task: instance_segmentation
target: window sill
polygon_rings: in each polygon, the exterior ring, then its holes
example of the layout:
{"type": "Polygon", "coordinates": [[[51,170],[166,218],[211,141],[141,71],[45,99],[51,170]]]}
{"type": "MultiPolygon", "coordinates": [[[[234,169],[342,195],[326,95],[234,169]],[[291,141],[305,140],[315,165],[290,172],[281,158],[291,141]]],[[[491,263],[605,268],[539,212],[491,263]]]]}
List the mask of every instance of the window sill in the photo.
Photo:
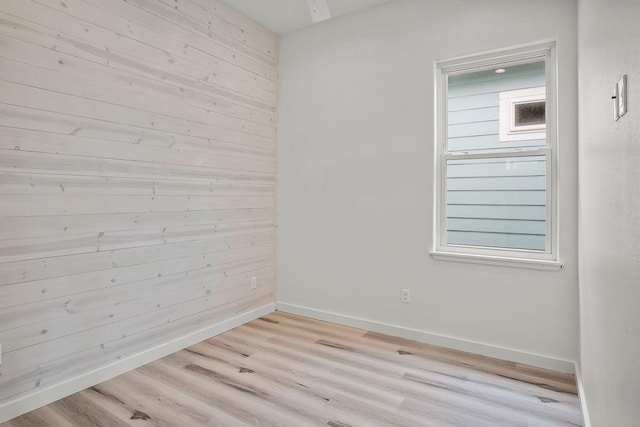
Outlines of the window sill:
{"type": "Polygon", "coordinates": [[[448,252],[430,251],[430,255],[436,260],[482,264],[518,268],[525,268],[552,271],[558,271],[564,269],[564,264],[556,261],[526,259],[470,254],[464,254],[448,252]]]}

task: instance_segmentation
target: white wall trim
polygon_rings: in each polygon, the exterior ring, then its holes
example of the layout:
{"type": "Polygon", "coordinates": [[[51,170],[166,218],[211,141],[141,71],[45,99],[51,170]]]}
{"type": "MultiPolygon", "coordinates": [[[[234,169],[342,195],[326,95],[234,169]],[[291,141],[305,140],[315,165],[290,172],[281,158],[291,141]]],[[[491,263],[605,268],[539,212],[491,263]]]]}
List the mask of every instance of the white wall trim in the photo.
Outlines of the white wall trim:
{"type": "Polygon", "coordinates": [[[577,384],[578,394],[580,400],[580,404],[582,411],[584,423],[584,427],[591,427],[592,423],[591,425],[589,414],[587,407],[587,403],[583,385],[582,377],[580,367],[576,361],[575,366],[575,375],[577,384]]]}
{"type": "Polygon", "coordinates": [[[564,264],[556,261],[542,260],[522,259],[506,257],[480,255],[476,254],[436,251],[430,251],[430,255],[436,260],[473,263],[478,264],[493,265],[505,267],[520,268],[524,268],[549,271],[558,271],[564,269],[564,264]]]}
{"type": "Polygon", "coordinates": [[[502,347],[495,346],[458,338],[376,321],[311,308],[287,303],[277,302],[277,310],[308,317],[381,333],[397,336],[417,341],[464,351],[496,358],[572,374],[576,372],[574,362],[502,347]]]}
{"type": "Polygon", "coordinates": [[[10,401],[0,404],[0,423],[4,422],[45,405],[120,375],[173,353],[239,326],[275,311],[276,303],[271,303],[211,326],[206,327],[120,360],[108,364],[59,383],[33,392],[10,401]]]}

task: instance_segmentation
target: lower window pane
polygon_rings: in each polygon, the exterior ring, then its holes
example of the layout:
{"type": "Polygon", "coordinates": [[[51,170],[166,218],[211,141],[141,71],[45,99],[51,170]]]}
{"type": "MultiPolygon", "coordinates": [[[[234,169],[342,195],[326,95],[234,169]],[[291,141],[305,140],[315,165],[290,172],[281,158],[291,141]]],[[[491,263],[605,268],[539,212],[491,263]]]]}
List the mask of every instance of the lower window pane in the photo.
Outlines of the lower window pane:
{"type": "Polygon", "coordinates": [[[546,156],[537,156],[452,160],[447,160],[446,227],[445,244],[483,247],[545,251],[546,217],[546,156]]]}

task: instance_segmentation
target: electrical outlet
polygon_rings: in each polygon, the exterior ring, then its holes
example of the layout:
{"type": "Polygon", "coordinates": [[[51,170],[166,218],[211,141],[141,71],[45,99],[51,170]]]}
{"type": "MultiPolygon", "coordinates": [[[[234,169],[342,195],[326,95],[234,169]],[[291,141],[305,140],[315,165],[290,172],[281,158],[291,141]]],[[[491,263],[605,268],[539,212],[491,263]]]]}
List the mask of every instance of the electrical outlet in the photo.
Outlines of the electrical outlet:
{"type": "Polygon", "coordinates": [[[410,303],[410,290],[408,289],[402,289],[401,299],[402,303],[410,303]]]}
{"type": "Polygon", "coordinates": [[[257,277],[253,276],[252,278],[251,276],[251,289],[254,290],[257,288],[257,277]]]}

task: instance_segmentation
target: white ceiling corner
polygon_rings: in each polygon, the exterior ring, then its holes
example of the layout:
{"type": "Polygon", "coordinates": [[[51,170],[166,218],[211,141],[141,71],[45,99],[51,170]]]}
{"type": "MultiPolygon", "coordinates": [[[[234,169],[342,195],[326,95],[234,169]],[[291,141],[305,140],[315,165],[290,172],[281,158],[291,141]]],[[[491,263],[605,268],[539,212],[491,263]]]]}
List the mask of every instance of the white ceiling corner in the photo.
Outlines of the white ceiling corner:
{"type": "MultiPolygon", "coordinates": [[[[314,0],[222,0],[227,4],[278,34],[284,34],[313,24],[308,1],[314,0]]],[[[352,13],[387,2],[392,0],[326,0],[329,15],[333,18],[352,13]]]]}

